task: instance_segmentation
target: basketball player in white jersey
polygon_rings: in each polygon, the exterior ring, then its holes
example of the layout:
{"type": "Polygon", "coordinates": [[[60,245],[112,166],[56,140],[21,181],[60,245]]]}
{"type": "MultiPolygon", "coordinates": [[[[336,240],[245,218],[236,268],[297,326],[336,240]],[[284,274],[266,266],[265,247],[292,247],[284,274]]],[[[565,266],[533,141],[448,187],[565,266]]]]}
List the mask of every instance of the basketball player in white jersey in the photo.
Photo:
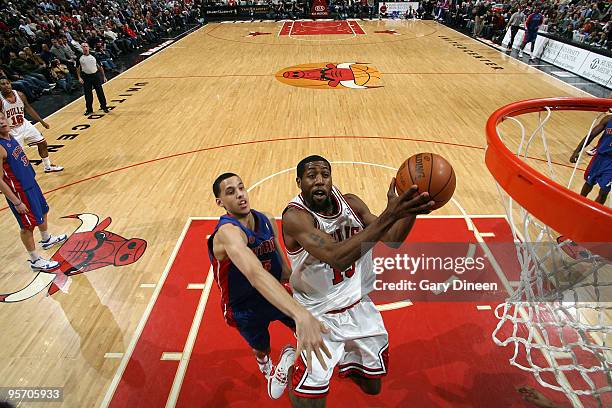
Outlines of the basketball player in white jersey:
{"type": "Polygon", "coordinates": [[[24,112],[26,112],[35,120],[39,122],[45,129],[49,129],[49,125],[43,120],[29,103],[25,95],[18,91],[13,90],[10,81],[3,77],[0,81],[0,96],[2,104],[2,111],[6,118],[11,128],[11,136],[15,138],[22,147],[36,145],[44,166],[44,170],[46,173],[63,171],[63,167],[52,164],[49,158],[47,143],[42,135],[29,121],[25,119],[24,112]]]}
{"type": "Polygon", "coordinates": [[[309,156],[298,164],[296,182],[302,192],[289,203],[283,214],[283,235],[292,269],[290,281],[297,301],[327,326],[330,331],[322,336],[332,356],[325,369],[314,359],[310,370],[305,370],[305,352],[298,356],[293,371],[291,400],[294,407],[323,407],[334,368],[338,364],[340,376],[351,378],[365,393],[373,395],[380,393],[382,376],[386,375],[388,362],[388,337],[381,315],[368,296],[375,279],[370,248],[378,241],[402,243],[413,226],[417,215],[429,213],[434,203],[426,192],[415,196],[418,186],[413,186],[399,197],[395,193],[395,178],[391,183],[387,196],[387,207],[379,217],[372,214],[360,198],[352,194],[342,195],[332,183],[331,166],[327,160],[319,156],[309,156]],[[362,246],[368,251],[363,254],[362,246]]]}

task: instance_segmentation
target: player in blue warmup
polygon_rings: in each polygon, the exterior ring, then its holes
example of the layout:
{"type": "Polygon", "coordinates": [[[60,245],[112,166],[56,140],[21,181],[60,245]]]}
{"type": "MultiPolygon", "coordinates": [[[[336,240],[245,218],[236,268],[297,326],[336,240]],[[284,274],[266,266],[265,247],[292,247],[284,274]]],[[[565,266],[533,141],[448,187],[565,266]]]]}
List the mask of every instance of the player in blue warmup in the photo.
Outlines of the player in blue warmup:
{"type": "Polygon", "coordinates": [[[67,238],[65,234],[54,236],[48,233],[47,220],[47,215],[49,208],[45,199],[35,178],[35,172],[21,146],[10,134],[10,126],[4,114],[0,113],[0,159],[3,169],[3,175],[0,181],[0,190],[5,196],[9,205],[21,228],[20,237],[30,256],[29,264],[33,271],[50,271],[56,269],[60,264],[56,261],[44,259],[36,251],[33,231],[36,226],[39,230],[42,238],[40,242],[43,249],[48,249],[57,244],[64,242],[67,238]]]}
{"type": "Polygon", "coordinates": [[[593,129],[589,135],[582,139],[570,158],[570,162],[575,163],[585,142],[587,146],[602,132],[602,135],[596,148],[596,153],[592,158],[585,172],[585,182],[580,193],[583,196],[587,197],[595,185],[599,185],[600,189],[595,201],[604,205],[611,188],[612,180],[612,115],[606,115],[593,129]]]}
{"type": "Polygon", "coordinates": [[[535,60],[534,50],[535,44],[537,38],[539,27],[543,24],[544,18],[537,7],[534,12],[529,15],[525,23],[526,33],[519,51],[519,58],[522,58],[524,49],[527,43],[531,43],[531,47],[530,60],[535,60]]]}
{"type": "Polygon", "coordinates": [[[226,210],[227,214],[221,217],[213,233],[208,240],[208,250],[214,272],[215,281],[220,288],[224,317],[228,325],[236,327],[253,351],[260,369],[268,381],[268,395],[274,399],[280,398],[286,388],[289,368],[294,364],[296,350],[290,346],[283,348],[275,369],[270,359],[270,338],[268,327],[271,321],[279,321],[295,331],[298,344],[298,353],[302,350],[309,356],[314,353],[322,365],[326,367],[323,355],[331,356],[320,334],[328,330],[303,307],[293,299],[280,282],[289,279],[290,271],[279,245],[276,225],[264,214],[250,208],[247,191],[240,177],[232,173],[223,173],[213,182],[213,190],[217,204],[226,210]]]}

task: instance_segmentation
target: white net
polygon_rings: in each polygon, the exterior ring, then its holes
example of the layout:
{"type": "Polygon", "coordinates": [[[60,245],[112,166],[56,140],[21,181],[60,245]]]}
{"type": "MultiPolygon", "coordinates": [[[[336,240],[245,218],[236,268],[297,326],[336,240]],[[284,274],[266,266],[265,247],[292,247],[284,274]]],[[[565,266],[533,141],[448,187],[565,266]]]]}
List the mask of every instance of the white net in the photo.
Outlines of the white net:
{"type": "MultiPolygon", "coordinates": [[[[610,244],[588,245],[561,236],[549,226],[537,219],[525,208],[521,206],[498,185],[513,235],[520,274],[519,285],[506,302],[498,306],[495,312],[499,321],[492,337],[497,345],[514,347],[510,364],[532,373],[540,385],[565,393],[573,406],[612,407],[612,383],[610,367],[612,358],[612,265],[609,260],[610,244]]],[[[568,160],[578,139],[589,133],[601,118],[596,113],[556,112],[546,106],[541,112],[509,117],[497,126],[497,133],[507,147],[514,150],[519,158],[551,179],[575,191],[581,189],[576,175],[581,159],[574,166],[570,166],[568,160]]],[[[589,149],[584,145],[580,157],[589,149]]],[[[542,204],[554,206],[554,202],[542,204]]],[[[590,220],[574,220],[579,223],[590,220]]]]}

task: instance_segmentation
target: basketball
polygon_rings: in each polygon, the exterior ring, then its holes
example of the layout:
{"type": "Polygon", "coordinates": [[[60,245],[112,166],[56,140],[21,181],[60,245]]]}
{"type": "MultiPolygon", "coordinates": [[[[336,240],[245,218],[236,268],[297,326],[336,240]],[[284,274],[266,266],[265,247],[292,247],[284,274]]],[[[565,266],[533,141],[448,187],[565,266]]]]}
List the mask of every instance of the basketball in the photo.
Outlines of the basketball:
{"type": "Polygon", "coordinates": [[[451,198],[454,192],[456,184],[455,173],[450,163],[442,157],[433,153],[418,153],[405,160],[398,170],[396,177],[396,190],[399,196],[413,185],[418,185],[418,193],[429,192],[431,200],[435,201],[434,209],[442,208],[451,198]]]}

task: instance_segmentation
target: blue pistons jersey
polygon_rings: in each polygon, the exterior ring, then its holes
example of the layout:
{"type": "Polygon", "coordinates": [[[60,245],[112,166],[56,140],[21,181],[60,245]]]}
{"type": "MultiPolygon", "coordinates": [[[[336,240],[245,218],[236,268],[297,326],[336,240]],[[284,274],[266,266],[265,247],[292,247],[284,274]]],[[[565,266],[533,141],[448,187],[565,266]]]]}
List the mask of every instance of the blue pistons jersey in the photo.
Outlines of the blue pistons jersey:
{"type": "Polygon", "coordinates": [[[591,160],[585,172],[585,180],[589,185],[593,186],[597,184],[603,192],[609,192],[612,188],[612,119],[610,119],[607,124],[600,139],[596,149],[596,153],[591,160]]]}
{"type": "Polygon", "coordinates": [[[238,309],[257,308],[263,305],[269,305],[268,301],[253,287],[243,273],[227,258],[218,261],[213,254],[213,240],[216,233],[222,225],[231,224],[240,228],[246,235],[249,247],[260,261],[263,267],[279,281],[282,273],[282,263],[276,248],[274,232],[270,223],[266,216],[259,212],[251,210],[256,224],[253,231],[244,226],[235,218],[230,215],[225,215],[221,217],[213,233],[208,240],[208,250],[216,282],[221,292],[221,301],[225,319],[228,324],[234,325],[233,310],[238,309]]]}
{"type": "Polygon", "coordinates": [[[600,140],[597,147],[597,154],[605,154],[612,155],[612,117],[608,122],[604,130],[600,140]]]}
{"type": "Polygon", "coordinates": [[[10,135],[9,139],[0,138],[0,145],[7,151],[7,156],[3,163],[3,179],[9,186],[14,193],[20,193],[30,189],[36,185],[35,176],[35,172],[30,163],[22,148],[14,138],[10,135]]]}

